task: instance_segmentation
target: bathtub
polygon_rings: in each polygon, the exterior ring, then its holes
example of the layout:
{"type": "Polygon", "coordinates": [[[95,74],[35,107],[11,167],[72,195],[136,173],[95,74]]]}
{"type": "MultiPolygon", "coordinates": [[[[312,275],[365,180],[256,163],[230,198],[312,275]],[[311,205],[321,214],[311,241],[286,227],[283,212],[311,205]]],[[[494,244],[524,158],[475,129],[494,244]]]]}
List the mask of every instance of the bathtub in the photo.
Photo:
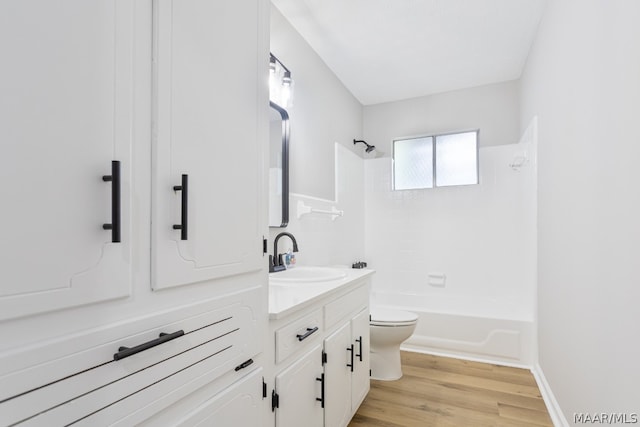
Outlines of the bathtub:
{"type": "Polygon", "coordinates": [[[401,347],[405,350],[429,353],[521,367],[529,367],[533,365],[534,337],[533,307],[521,302],[507,298],[498,298],[440,295],[420,295],[374,292],[371,297],[372,305],[393,309],[412,311],[419,316],[415,332],[401,347]]]}

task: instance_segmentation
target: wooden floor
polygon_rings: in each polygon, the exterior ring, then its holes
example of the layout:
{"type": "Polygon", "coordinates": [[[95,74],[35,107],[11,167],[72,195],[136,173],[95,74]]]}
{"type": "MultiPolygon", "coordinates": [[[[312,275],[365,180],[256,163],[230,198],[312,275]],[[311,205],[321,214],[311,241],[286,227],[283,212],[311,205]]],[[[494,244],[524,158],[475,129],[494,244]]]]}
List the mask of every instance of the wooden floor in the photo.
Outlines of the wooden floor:
{"type": "Polygon", "coordinates": [[[460,426],[468,427],[499,426],[529,427],[534,426],[553,426],[532,373],[527,370],[402,351],[403,377],[396,381],[371,381],[371,390],[348,427],[373,426],[397,427],[460,426]]]}

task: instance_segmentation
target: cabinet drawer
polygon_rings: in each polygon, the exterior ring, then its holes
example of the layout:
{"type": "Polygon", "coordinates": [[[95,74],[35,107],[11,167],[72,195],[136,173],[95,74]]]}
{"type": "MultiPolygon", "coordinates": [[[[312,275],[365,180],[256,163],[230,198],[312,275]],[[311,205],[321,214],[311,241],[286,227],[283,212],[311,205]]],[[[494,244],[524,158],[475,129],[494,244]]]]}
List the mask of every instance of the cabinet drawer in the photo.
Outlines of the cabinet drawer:
{"type": "Polygon", "coordinates": [[[305,346],[308,342],[313,342],[323,335],[322,310],[317,310],[309,314],[298,319],[275,331],[275,360],[277,364],[292,354],[305,346]]]}
{"type": "MultiPolygon", "coordinates": [[[[249,292],[231,297],[199,304],[198,313],[179,320],[167,321],[177,313],[164,313],[113,327],[112,335],[118,336],[118,331],[132,331],[138,326],[143,329],[140,333],[129,334],[108,342],[0,377],[0,425],[66,425],[100,417],[101,424],[110,424],[133,410],[149,404],[168,394],[172,397],[164,399],[167,406],[200,386],[193,381],[204,376],[211,381],[259,352],[259,345],[252,346],[246,344],[260,342],[254,327],[253,294],[249,292]],[[183,331],[173,339],[116,361],[114,355],[123,347],[132,348],[157,339],[161,333],[173,333],[183,331]],[[192,387],[182,387],[190,382],[192,387]],[[113,411],[120,406],[123,411],[113,411]]],[[[68,339],[71,348],[85,337],[81,336],[68,339]]],[[[48,347],[44,346],[38,350],[47,353],[48,347]]],[[[96,331],[98,335],[108,331],[96,331]]],[[[65,343],[56,343],[56,348],[65,343]]]]}
{"type": "Polygon", "coordinates": [[[339,322],[356,313],[369,304],[369,287],[364,282],[362,286],[337,299],[325,305],[324,310],[324,327],[328,330],[339,322]]]}

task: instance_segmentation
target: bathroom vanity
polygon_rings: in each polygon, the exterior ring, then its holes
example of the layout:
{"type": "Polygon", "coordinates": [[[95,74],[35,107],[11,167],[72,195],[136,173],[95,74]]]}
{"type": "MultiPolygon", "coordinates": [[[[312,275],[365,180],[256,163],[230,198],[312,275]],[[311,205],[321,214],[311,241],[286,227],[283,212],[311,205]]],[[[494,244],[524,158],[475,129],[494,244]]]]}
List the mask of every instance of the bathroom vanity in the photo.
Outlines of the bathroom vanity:
{"type": "Polygon", "coordinates": [[[269,400],[266,410],[277,427],[318,426],[337,427],[346,426],[361,404],[369,389],[369,294],[371,270],[340,269],[298,268],[270,275],[269,298],[269,332],[264,355],[265,380],[264,393],[269,400]]]}

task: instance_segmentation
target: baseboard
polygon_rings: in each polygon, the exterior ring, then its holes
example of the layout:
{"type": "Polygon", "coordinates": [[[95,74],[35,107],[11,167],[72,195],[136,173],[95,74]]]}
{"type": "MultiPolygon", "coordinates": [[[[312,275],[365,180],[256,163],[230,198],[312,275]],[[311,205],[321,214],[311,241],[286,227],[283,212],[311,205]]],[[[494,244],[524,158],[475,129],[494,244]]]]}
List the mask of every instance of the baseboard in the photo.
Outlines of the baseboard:
{"type": "Polygon", "coordinates": [[[566,419],[548,383],[540,366],[537,362],[532,368],[531,371],[537,383],[550,416],[555,427],[569,427],[570,425],[566,419]]]}

